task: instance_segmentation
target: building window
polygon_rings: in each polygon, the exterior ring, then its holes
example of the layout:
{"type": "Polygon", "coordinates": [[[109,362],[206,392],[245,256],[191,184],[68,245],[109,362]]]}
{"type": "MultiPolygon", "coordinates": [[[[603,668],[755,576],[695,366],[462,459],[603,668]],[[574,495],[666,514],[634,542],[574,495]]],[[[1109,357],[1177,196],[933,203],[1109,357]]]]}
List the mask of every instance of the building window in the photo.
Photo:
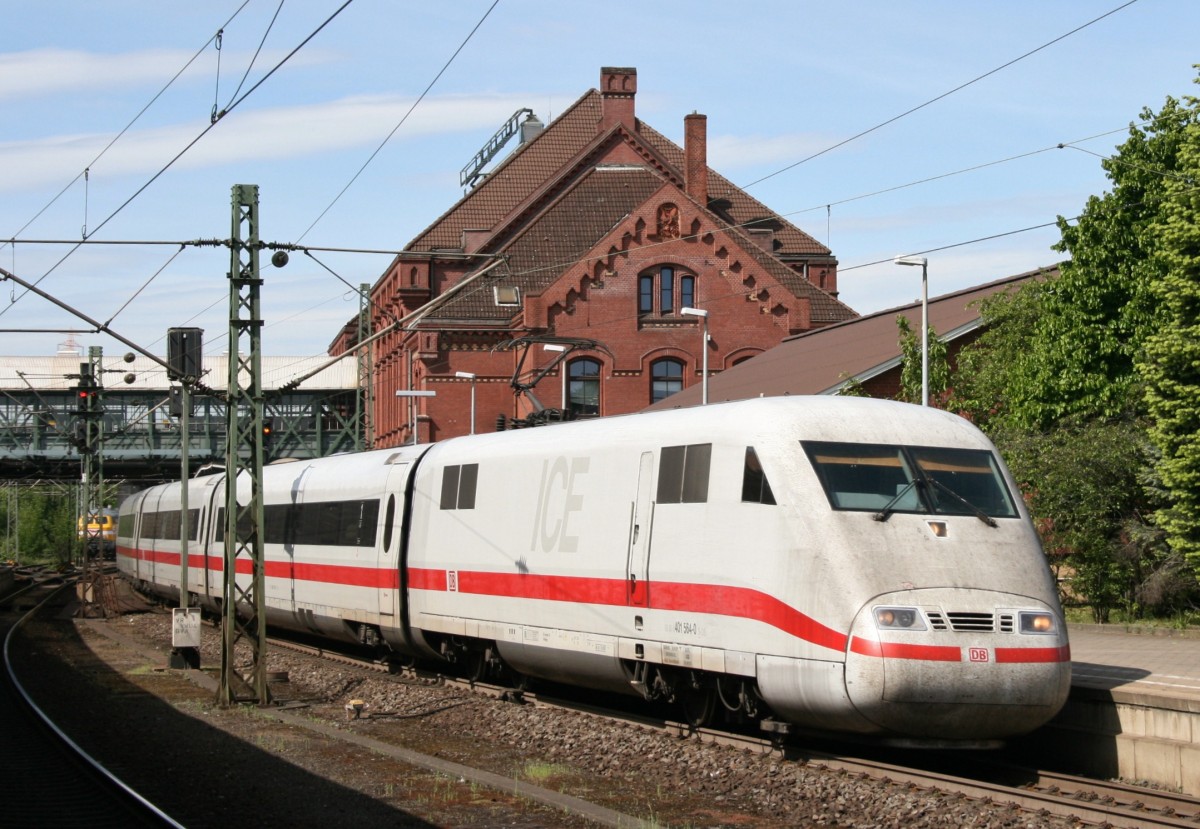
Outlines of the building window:
{"type": "Polygon", "coordinates": [[[598,416],[600,412],[600,380],[601,364],[594,359],[582,358],[571,362],[568,369],[569,383],[569,398],[568,409],[572,418],[598,416]]]}
{"type": "Polygon", "coordinates": [[[654,287],[655,277],[651,275],[643,275],[639,277],[639,302],[638,311],[639,315],[647,315],[653,313],[654,287]]]}
{"type": "Polygon", "coordinates": [[[695,306],[695,276],[678,273],[673,265],[663,265],[641,274],[638,281],[638,316],[647,316],[655,314],[662,316],[670,316],[678,314],[681,308],[695,306]]]}
{"type": "Polygon", "coordinates": [[[668,358],[655,361],[651,365],[652,386],[651,391],[651,404],[660,401],[683,389],[683,363],[674,359],[668,358]]]}
{"type": "Polygon", "coordinates": [[[671,314],[674,310],[674,268],[664,266],[660,269],[659,278],[660,300],[660,313],[664,315],[671,314]]]}

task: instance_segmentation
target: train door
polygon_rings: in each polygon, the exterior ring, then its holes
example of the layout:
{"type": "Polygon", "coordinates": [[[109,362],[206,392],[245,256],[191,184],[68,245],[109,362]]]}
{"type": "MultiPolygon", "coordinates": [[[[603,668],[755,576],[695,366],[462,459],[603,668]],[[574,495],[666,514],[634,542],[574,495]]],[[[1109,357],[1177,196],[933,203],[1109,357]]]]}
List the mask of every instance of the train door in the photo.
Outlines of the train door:
{"type": "Polygon", "coordinates": [[[129,548],[127,554],[131,560],[126,566],[131,575],[137,579],[143,579],[144,563],[142,521],[142,515],[145,509],[146,492],[138,493],[132,500],[127,502],[130,512],[129,525],[130,529],[129,548]]]}
{"type": "Polygon", "coordinates": [[[399,576],[401,537],[403,529],[404,499],[411,464],[407,461],[393,463],[389,469],[384,490],[383,524],[377,563],[380,576],[378,595],[378,612],[384,616],[394,616],[396,612],[396,592],[399,585],[399,576]]]}
{"type": "MultiPolygon", "coordinates": [[[[216,518],[221,514],[216,503],[218,493],[223,494],[223,487],[219,486],[220,478],[213,476],[213,483],[206,483],[199,513],[199,522],[198,553],[201,557],[203,578],[201,589],[205,596],[213,596],[216,577],[216,564],[215,557],[224,551],[218,552],[218,547],[224,547],[217,543],[216,518]]],[[[221,560],[223,565],[223,555],[221,560]]]]}
{"type": "Polygon", "coordinates": [[[654,507],[653,494],[655,490],[653,477],[654,467],[654,452],[645,452],[641,454],[635,500],[632,504],[627,567],[627,603],[632,606],[648,606],[649,596],[648,571],[651,543],[654,507]]]}

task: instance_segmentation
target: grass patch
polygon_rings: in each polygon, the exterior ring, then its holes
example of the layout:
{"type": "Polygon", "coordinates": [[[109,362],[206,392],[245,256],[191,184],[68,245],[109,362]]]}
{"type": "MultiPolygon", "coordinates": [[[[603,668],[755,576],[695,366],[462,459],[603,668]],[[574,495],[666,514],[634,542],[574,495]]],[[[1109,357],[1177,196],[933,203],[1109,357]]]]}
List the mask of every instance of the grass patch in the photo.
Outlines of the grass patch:
{"type": "Polygon", "coordinates": [[[571,770],[567,767],[559,764],[532,761],[525,764],[518,776],[533,782],[542,783],[552,778],[569,774],[571,770]]]}

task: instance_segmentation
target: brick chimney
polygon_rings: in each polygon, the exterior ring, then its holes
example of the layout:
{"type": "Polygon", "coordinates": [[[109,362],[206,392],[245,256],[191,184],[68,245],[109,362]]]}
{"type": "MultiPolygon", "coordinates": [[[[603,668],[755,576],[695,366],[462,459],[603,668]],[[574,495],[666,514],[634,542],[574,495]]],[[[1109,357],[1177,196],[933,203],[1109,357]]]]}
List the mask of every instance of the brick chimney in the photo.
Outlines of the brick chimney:
{"type": "Polygon", "coordinates": [[[685,116],[684,152],[685,156],[685,189],[690,196],[702,205],[706,205],[708,200],[707,188],[708,184],[706,115],[694,113],[685,116]]]}
{"type": "Polygon", "coordinates": [[[632,67],[601,67],[600,89],[602,109],[598,129],[602,134],[618,124],[623,125],[630,133],[635,131],[634,99],[637,89],[637,69],[632,67]]]}

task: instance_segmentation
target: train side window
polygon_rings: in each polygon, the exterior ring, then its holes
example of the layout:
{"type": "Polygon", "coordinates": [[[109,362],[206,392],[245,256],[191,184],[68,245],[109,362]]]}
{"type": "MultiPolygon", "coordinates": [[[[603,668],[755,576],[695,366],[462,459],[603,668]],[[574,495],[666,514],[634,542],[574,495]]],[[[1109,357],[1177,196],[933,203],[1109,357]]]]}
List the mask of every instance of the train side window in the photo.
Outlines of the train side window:
{"type": "Polygon", "coordinates": [[[742,490],[742,501],[767,505],[775,505],[776,503],[771,487],[754,448],[749,446],[746,448],[742,490]]]}
{"type": "Polygon", "coordinates": [[[181,519],[180,512],[173,510],[160,513],[159,527],[160,533],[159,537],[168,540],[180,540],[181,534],[181,519]]]}
{"type": "Polygon", "coordinates": [[[695,444],[690,445],[665,447],[661,450],[657,494],[657,502],[661,504],[682,503],[706,503],[707,497],[711,456],[711,444],[695,444]]]}
{"type": "Polygon", "coordinates": [[[455,509],[474,509],[475,505],[478,476],[478,464],[464,464],[444,467],[443,474],[440,501],[440,509],[444,510],[455,509]]]}
{"type": "Polygon", "coordinates": [[[457,505],[457,501],[460,466],[451,464],[443,469],[440,503],[440,509],[444,510],[455,509],[457,505]]]}
{"type": "Polygon", "coordinates": [[[290,533],[291,515],[293,508],[291,504],[269,504],[264,506],[264,543],[286,544],[295,543],[290,533]]]}
{"type": "MultiPolygon", "coordinates": [[[[239,508],[238,515],[238,524],[237,531],[238,541],[245,542],[249,539],[250,521],[250,517],[247,510],[239,508]]],[[[214,543],[220,543],[224,541],[225,537],[226,511],[224,507],[220,507],[217,512],[217,521],[215,532],[214,543]]]]}

